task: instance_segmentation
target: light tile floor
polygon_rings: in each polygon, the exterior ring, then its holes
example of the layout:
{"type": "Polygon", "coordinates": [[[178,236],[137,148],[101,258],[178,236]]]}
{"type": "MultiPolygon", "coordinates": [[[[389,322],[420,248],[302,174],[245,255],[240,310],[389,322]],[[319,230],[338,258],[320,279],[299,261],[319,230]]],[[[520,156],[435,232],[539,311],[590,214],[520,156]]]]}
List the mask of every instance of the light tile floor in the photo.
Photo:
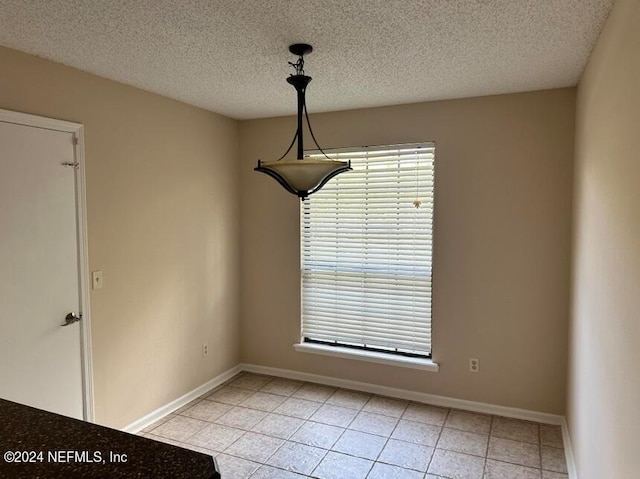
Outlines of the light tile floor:
{"type": "Polygon", "coordinates": [[[139,434],[149,438],[206,453],[216,457],[223,479],[441,479],[568,479],[560,427],[438,407],[327,386],[247,373],[242,373],[226,383],[147,428],[139,434]]]}

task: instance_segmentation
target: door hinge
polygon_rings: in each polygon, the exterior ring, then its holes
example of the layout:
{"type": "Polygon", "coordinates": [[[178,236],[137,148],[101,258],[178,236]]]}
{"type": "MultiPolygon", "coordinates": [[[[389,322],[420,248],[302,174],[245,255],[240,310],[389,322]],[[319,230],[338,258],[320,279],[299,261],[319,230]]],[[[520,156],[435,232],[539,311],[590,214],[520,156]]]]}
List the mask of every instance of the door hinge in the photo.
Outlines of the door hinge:
{"type": "Polygon", "coordinates": [[[77,136],[74,135],[72,138],[72,141],[73,145],[78,145],[78,140],[77,136]]]}
{"type": "Polygon", "coordinates": [[[64,162],[60,165],[67,167],[73,167],[74,169],[78,169],[79,167],[79,163],[77,162],[64,162]]]}

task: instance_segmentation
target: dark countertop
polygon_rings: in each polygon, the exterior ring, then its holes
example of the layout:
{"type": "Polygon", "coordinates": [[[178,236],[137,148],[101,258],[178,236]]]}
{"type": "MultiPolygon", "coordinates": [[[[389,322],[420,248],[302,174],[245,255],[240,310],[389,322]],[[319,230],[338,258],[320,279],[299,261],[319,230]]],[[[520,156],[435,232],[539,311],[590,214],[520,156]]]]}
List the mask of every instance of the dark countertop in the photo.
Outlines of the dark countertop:
{"type": "Polygon", "coordinates": [[[90,478],[221,479],[211,456],[109,428],[48,412],[5,400],[0,399],[0,478],[59,478],[63,479],[90,478]],[[17,463],[14,458],[16,450],[23,463],[17,463]]]}

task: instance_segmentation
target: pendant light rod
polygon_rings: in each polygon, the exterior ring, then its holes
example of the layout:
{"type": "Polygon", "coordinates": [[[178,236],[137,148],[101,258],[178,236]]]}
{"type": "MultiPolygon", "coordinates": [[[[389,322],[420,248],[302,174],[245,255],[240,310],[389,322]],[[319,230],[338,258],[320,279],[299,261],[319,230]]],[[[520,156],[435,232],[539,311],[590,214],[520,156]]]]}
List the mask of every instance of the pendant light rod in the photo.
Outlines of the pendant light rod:
{"type": "MultiPolygon", "coordinates": [[[[277,161],[283,160],[290,151],[294,144],[298,141],[296,159],[302,159],[304,155],[304,144],[302,124],[302,116],[303,110],[306,114],[306,87],[312,79],[304,74],[304,55],[313,52],[312,46],[307,44],[294,44],[289,47],[289,51],[299,57],[296,63],[288,62],[289,65],[295,69],[295,74],[290,74],[286,81],[295,88],[297,93],[297,128],[291,143],[285,152],[277,161]]],[[[309,130],[317,147],[321,150],[314,137],[311,129],[309,130]]],[[[310,127],[307,114],[307,122],[310,127]]]]}
{"type": "Polygon", "coordinates": [[[303,121],[303,116],[305,108],[305,97],[306,87],[312,78],[304,75],[292,75],[287,78],[287,82],[295,87],[297,94],[297,128],[296,132],[297,140],[297,159],[301,160],[304,156],[303,121]]]}
{"type": "Polygon", "coordinates": [[[297,159],[300,160],[303,158],[304,152],[303,142],[302,119],[302,115],[304,107],[305,95],[304,89],[307,86],[301,88],[294,83],[297,93],[297,136],[298,140],[297,147],[297,159]]]}

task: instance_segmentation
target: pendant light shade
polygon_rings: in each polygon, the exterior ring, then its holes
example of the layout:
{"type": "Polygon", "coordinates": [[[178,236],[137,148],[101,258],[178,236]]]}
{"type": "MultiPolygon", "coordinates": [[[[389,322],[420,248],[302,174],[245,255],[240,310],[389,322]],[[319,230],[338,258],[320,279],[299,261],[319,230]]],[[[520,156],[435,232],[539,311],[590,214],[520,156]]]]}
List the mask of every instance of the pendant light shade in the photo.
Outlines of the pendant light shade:
{"type": "Polygon", "coordinates": [[[288,191],[302,198],[302,199],[318,190],[332,178],[338,174],[345,171],[351,170],[348,162],[338,161],[327,159],[318,159],[302,158],[304,159],[284,160],[269,162],[264,162],[258,161],[258,166],[255,170],[268,174],[277,180],[288,191]]]}
{"type": "Polygon", "coordinates": [[[351,170],[350,162],[333,160],[325,155],[325,159],[312,158],[304,158],[303,125],[303,115],[316,148],[325,154],[315,139],[308,116],[305,98],[306,88],[312,77],[304,75],[304,55],[312,52],[312,46],[305,44],[294,44],[289,47],[290,52],[300,57],[296,63],[290,63],[295,69],[296,73],[289,76],[286,81],[296,89],[298,102],[297,121],[297,129],[289,148],[279,160],[264,162],[259,159],[255,171],[264,173],[276,179],[286,190],[304,200],[307,196],[317,191],[332,178],[340,173],[351,170]],[[284,159],[297,141],[297,157],[293,159],[284,159]]]}

